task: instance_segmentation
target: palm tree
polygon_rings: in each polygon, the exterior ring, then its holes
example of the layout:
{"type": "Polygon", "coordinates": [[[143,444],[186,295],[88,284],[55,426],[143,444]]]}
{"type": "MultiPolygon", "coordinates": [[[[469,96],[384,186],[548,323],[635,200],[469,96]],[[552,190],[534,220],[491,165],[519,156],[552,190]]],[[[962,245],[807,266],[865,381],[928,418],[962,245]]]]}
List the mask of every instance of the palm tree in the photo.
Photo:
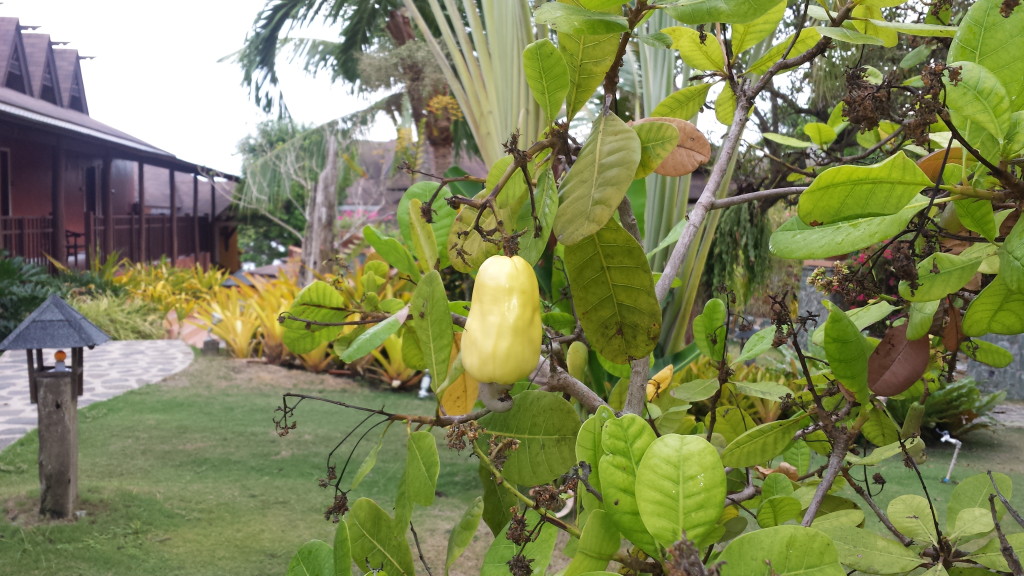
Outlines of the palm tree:
{"type": "MultiPolygon", "coordinates": [[[[288,53],[309,73],[328,73],[333,81],[341,80],[352,84],[355,90],[366,91],[403,86],[405,91],[387,97],[372,106],[371,111],[385,110],[398,124],[403,115],[403,103],[407,102],[413,123],[422,130],[421,135],[431,148],[435,162],[433,170],[443,172],[451,163],[452,135],[452,116],[449,109],[429,106],[433,98],[447,94],[444,78],[433,57],[416,36],[410,20],[404,15],[404,0],[380,0],[373,2],[362,0],[270,0],[254,21],[253,29],[237,57],[243,69],[243,83],[249,86],[253,98],[267,113],[277,108],[281,115],[287,115],[287,109],[278,85],[277,66],[278,57],[288,53]],[[313,23],[321,23],[330,26],[341,25],[338,42],[292,35],[313,23]],[[369,58],[377,64],[364,67],[359,64],[369,58]],[[380,65],[381,58],[387,58],[388,65],[380,65]]],[[[432,17],[427,26],[434,26],[432,17]]]]}

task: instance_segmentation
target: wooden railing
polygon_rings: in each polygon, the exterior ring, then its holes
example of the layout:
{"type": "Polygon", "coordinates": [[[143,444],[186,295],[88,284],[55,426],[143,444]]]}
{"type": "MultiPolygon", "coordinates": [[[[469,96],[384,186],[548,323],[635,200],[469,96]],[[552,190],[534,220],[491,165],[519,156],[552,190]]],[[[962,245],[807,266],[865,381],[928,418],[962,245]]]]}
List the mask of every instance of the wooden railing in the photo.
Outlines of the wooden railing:
{"type": "MultiPolygon", "coordinates": [[[[112,217],[113,234],[111,250],[120,256],[135,261],[153,261],[165,257],[180,256],[212,252],[211,222],[208,216],[199,217],[197,235],[193,216],[181,216],[176,219],[177,235],[177,250],[172,249],[171,217],[167,215],[124,215],[112,217]],[[140,243],[141,229],[145,225],[145,247],[140,243]]],[[[45,256],[54,254],[54,232],[51,217],[0,217],[0,251],[4,251],[10,256],[20,256],[34,263],[45,265],[49,262],[45,256]]],[[[84,232],[62,233],[60,240],[66,244],[68,265],[74,268],[87,267],[93,254],[105,257],[103,250],[106,224],[102,216],[88,217],[84,232]]]]}

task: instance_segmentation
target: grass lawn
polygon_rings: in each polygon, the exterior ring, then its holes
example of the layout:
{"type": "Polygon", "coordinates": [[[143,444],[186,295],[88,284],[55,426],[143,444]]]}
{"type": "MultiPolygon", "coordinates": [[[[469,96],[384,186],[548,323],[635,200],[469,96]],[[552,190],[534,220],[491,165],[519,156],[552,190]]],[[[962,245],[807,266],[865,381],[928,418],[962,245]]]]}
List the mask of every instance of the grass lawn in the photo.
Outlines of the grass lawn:
{"type": "MultiPolygon", "coordinates": [[[[62,574],[281,575],[298,546],[310,539],[333,540],[334,525],[322,518],[333,494],[318,487],[317,480],[324,475],[327,454],[364,414],[320,403],[304,402],[297,413],[298,428],[282,439],[275,433],[272,418],[284,391],[319,394],[351,403],[396,412],[429,413],[433,406],[411,394],[367,390],[347,380],[226,359],[198,358],[189,369],[167,380],[82,409],[79,414],[79,507],[86,515],[77,522],[39,522],[38,515],[37,435],[32,433],[0,453],[0,500],[6,512],[0,520],[0,574],[39,575],[62,574]]],[[[434,572],[443,565],[448,530],[479,490],[475,461],[465,453],[461,456],[440,445],[442,465],[438,486],[439,497],[429,511],[418,510],[413,519],[434,572]]],[[[392,425],[373,471],[349,498],[368,496],[390,508],[405,457],[404,426],[392,425]]],[[[359,448],[347,475],[352,475],[383,429],[379,426],[359,448]]]]}
{"type": "MultiPolygon", "coordinates": [[[[0,500],[5,512],[0,519],[0,575],[137,575],[283,575],[292,554],[308,539],[332,540],[335,526],[322,518],[332,494],[317,487],[329,451],[363,417],[363,413],[305,401],[297,412],[298,428],[282,439],[271,422],[283,391],[317,394],[359,405],[406,413],[428,413],[433,405],[410,394],[368,390],[347,380],[220,358],[198,358],[189,369],[162,382],[80,410],[80,507],[86,515],[76,522],[41,522],[38,518],[37,436],[33,433],[0,453],[0,500]]],[[[1024,511],[1024,429],[1002,429],[968,435],[951,483],[942,483],[953,448],[935,443],[921,472],[942,516],[956,481],[991,468],[1009,473],[1015,484],[1014,505],[1024,511]]],[[[414,513],[414,525],[433,574],[442,574],[448,531],[479,491],[475,459],[449,451],[440,441],[441,470],[435,506],[414,513]]],[[[404,426],[392,425],[374,470],[349,498],[372,497],[389,510],[405,457],[404,426]]],[[[877,499],[882,507],[902,493],[923,494],[916,476],[895,457],[878,468],[888,482],[877,499]]],[[[490,539],[482,525],[474,543],[451,573],[458,576],[476,574],[490,539]]],[[[377,428],[358,449],[346,477],[351,478],[383,428],[377,428]]],[[[868,526],[883,531],[868,510],[868,526]]],[[[846,495],[860,502],[848,488],[846,495]]]]}

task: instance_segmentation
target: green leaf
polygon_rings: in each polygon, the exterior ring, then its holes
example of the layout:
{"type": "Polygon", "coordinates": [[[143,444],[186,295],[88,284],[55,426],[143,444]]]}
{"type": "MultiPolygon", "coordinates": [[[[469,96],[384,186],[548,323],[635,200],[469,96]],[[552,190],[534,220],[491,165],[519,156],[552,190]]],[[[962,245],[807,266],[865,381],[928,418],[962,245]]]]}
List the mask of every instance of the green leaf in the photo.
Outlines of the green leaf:
{"type": "Polygon", "coordinates": [[[907,281],[901,281],[899,285],[899,292],[902,297],[913,302],[920,302],[936,300],[958,291],[962,288],[973,278],[981,263],[981,258],[967,258],[957,255],[942,253],[934,253],[923,260],[917,265],[918,275],[918,287],[912,291],[907,281]]]}
{"type": "MultiPolygon", "coordinates": [[[[450,228],[445,249],[452,266],[457,270],[464,273],[474,272],[489,257],[498,253],[499,249],[497,245],[483,240],[478,232],[473,229],[473,224],[476,219],[478,211],[470,206],[462,206],[458,212],[450,228]]],[[[493,211],[487,210],[480,219],[480,227],[487,231],[496,227],[496,223],[493,211]]],[[[482,200],[490,194],[486,189],[475,195],[474,200],[482,200]]]]}
{"type": "MultiPolygon", "coordinates": [[[[963,510],[974,508],[982,508],[986,511],[990,510],[988,499],[989,495],[995,493],[987,474],[975,474],[964,479],[957,484],[950,496],[946,514],[947,522],[952,530],[954,526],[953,519],[957,518],[963,510]]],[[[1012,480],[1004,473],[993,473],[993,478],[1001,493],[1009,500],[1012,496],[1012,480]]],[[[996,504],[997,510],[997,517],[1001,517],[1005,512],[1003,505],[997,500],[996,504]]]]}
{"type": "Polygon", "coordinates": [[[335,534],[333,550],[333,559],[334,569],[333,576],[351,576],[352,561],[350,540],[347,522],[339,522],[336,529],[335,534]]]}
{"type": "Polygon", "coordinates": [[[626,363],[629,359],[646,357],[654,348],[660,334],[661,309],[655,297],[652,277],[642,248],[637,241],[611,218],[600,231],[565,249],[565,264],[577,314],[592,347],[614,363],[626,363]]]}
{"type": "MultiPolygon", "coordinates": [[[[726,442],[731,443],[747,432],[752,430],[758,426],[749,414],[737,407],[733,406],[720,406],[715,410],[716,421],[714,429],[714,433],[722,436],[726,442]]],[[[710,414],[706,417],[705,424],[709,426],[710,414]]]]}
{"type": "Polygon", "coordinates": [[[694,341],[705,356],[714,361],[722,361],[728,333],[726,323],[727,306],[721,299],[714,298],[707,301],[702,313],[693,320],[692,327],[694,341]]]}
{"type": "Polygon", "coordinates": [[[408,317],[409,311],[408,306],[375,325],[355,339],[341,355],[341,360],[345,362],[351,362],[369,354],[383,344],[389,337],[397,332],[408,317]]]}
{"type": "Polygon", "coordinates": [[[924,560],[912,551],[898,542],[862,528],[845,526],[828,526],[818,528],[831,538],[838,552],[841,563],[850,568],[863,573],[884,575],[891,574],[903,574],[913,570],[924,560]]]}
{"type": "Polygon", "coordinates": [[[537,24],[546,25],[559,32],[577,35],[595,35],[620,34],[629,30],[628,24],[624,16],[590,10],[570,4],[554,2],[550,2],[542,5],[536,10],[534,16],[537,24]]]}
{"type": "Polygon", "coordinates": [[[579,431],[576,442],[575,453],[577,462],[587,462],[591,467],[589,481],[596,491],[601,491],[598,464],[604,453],[601,444],[604,424],[608,421],[615,418],[613,411],[606,406],[600,406],[596,412],[584,421],[579,431]]]}
{"type": "Polygon", "coordinates": [[[874,216],[890,216],[898,213],[906,207],[922,189],[931,186],[931,182],[921,169],[901,151],[885,160],[872,166],[841,166],[828,169],[818,176],[810,186],[801,194],[799,202],[799,218],[809,225],[827,224],[874,216]]]}
{"type": "Polygon", "coordinates": [[[640,160],[633,179],[642,179],[649,175],[676,147],[679,141],[679,132],[676,127],[665,122],[654,122],[635,124],[633,128],[637,133],[641,143],[641,155],[640,160]]]}
{"type": "MultiPolygon", "coordinates": [[[[894,456],[903,454],[903,448],[898,440],[896,442],[877,448],[867,455],[862,457],[850,454],[846,455],[846,460],[855,466],[874,466],[894,456]]],[[[904,441],[903,444],[907,448],[908,452],[918,447],[923,441],[917,437],[913,437],[904,441]]]]}
{"type": "Polygon", "coordinates": [[[433,503],[440,466],[438,452],[433,434],[422,430],[411,433],[408,440],[405,465],[399,487],[399,493],[396,499],[396,523],[403,526],[410,520],[413,505],[429,506],[433,503]]]}
{"type": "MultiPolygon", "coordinates": [[[[845,312],[847,316],[854,324],[858,330],[863,330],[872,325],[884,319],[897,310],[897,307],[884,301],[879,301],[868,305],[845,312]]],[[[812,334],[812,342],[818,346],[824,346],[825,325],[820,325],[812,334]]]]}
{"type": "Polygon", "coordinates": [[[559,199],[552,172],[548,169],[542,169],[537,177],[537,182],[534,192],[534,200],[536,212],[541,229],[537,231],[530,202],[524,202],[519,214],[516,227],[517,231],[526,230],[525,234],[520,237],[519,255],[532,266],[537,264],[548,245],[549,239],[558,207],[559,199]]]}
{"type": "Polygon", "coordinates": [[[764,500],[775,496],[788,496],[792,495],[794,491],[792,481],[783,474],[775,472],[767,475],[763,482],[761,490],[761,495],[764,500]]]}
{"type": "Polygon", "coordinates": [[[974,360],[996,368],[1004,368],[1013,362],[1014,356],[1011,352],[995,344],[979,339],[969,339],[961,345],[961,350],[969,357],[974,360]]]}
{"type": "Polygon", "coordinates": [[[966,336],[973,337],[991,333],[1009,335],[1024,332],[1024,292],[1013,291],[1005,282],[1001,273],[986,287],[978,295],[970,304],[963,318],[963,331],[966,336]]]}
{"type": "Polygon", "coordinates": [[[1003,158],[1016,158],[1024,154],[1024,111],[1016,111],[1011,116],[1011,121],[1006,131],[1003,154],[1003,158]]]}
{"type": "Polygon", "coordinates": [[[715,115],[717,120],[724,125],[731,125],[734,118],[737,104],[736,95],[730,84],[725,83],[715,101],[715,115]]]}
{"type": "Polygon", "coordinates": [[[937,300],[929,302],[916,302],[911,304],[909,315],[907,336],[908,340],[916,340],[926,336],[933,322],[935,314],[941,302],[937,300]]]}
{"type": "Polygon", "coordinates": [[[988,240],[993,243],[998,233],[991,201],[976,198],[960,197],[955,197],[954,201],[957,217],[966,228],[980,234],[988,240]]]}
{"type": "Polygon", "coordinates": [[[306,330],[302,328],[285,329],[282,339],[282,341],[287,350],[295,354],[306,354],[316,349],[325,343],[329,342],[334,339],[341,330],[341,326],[336,328],[317,331],[315,332],[306,330]]]}
{"type": "Polygon", "coordinates": [[[445,570],[446,576],[451,566],[455,563],[472,541],[479,525],[484,509],[483,496],[477,496],[463,514],[449,536],[446,555],[445,570]]]}
{"type": "MultiPolygon", "coordinates": [[[[433,229],[441,262],[439,269],[442,269],[450,264],[447,255],[447,241],[451,227],[456,217],[456,211],[447,205],[447,201],[453,194],[451,188],[459,183],[454,183],[442,190],[432,204],[432,221],[429,226],[433,229]]],[[[401,236],[408,246],[413,244],[412,228],[408,206],[410,200],[417,199],[426,204],[437,190],[438,186],[437,182],[417,182],[407,189],[400,201],[395,215],[401,231],[401,236]]],[[[418,217],[422,220],[422,214],[418,217]]],[[[393,263],[392,266],[399,267],[393,263]]]]}
{"type": "Polygon", "coordinates": [[[806,135],[818,146],[824,148],[830,144],[836,139],[837,135],[836,131],[828,124],[817,122],[813,122],[804,125],[803,130],[806,135]]]}
{"type": "Polygon", "coordinates": [[[833,512],[823,513],[820,512],[813,520],[811,526],[818,529],[823,529],[830,526],[838,526],[851,528],[863,525],[865,518],[864,512],[859,509],[842,509],[833,512]]]}
{"type": "MultiPolygon", "coordinates": [[[[868,412],[868,417],[862,428],[862,433],[867,440],[876,446],[886,446],[899,442],[900,436],[900,431],[892,419],[885,411],[873,408],[868,412]]],[[[861,407],[862,411],[868,407],[861,407]]]]}
{"type": "Polygon", "coordinates": [[[794,433],[802,427],[805,418],[802,414],[786,420],[780,420],[759,425],[743,433],[729,444],[722,454],[722,462],[727,466],[739,468],[763,464],[781,454],[793,440],[794,433]]]}
{"type": "Polygon", "coordinates": [[[725,472],[717,451],[709,442],[697,436],[684,436],[676,434],[665,434],[649,445],[636,472],[637,485],[644,487],[636,493],[638,511],[648,531],[660,545],[669,548],[683,535],[699,545],[707,544],[707,538],[718,524],[726,494],[726,481],[725,472]]]}
{"type": "MultiPolygon", "coordinates": [[[[534,560],[531,564],[532,574],[539,576],[543,576],[550,561],[559,534],[558,530],[539,530],[535,539],[528,541],[522,548],[507,538],[508,525],[495,538],[485,555],[480,571],[480,576],[509,576],[509,568],[508,563],[514,555],[521,552],[525,557],[534,560]]],[[[531,509],[526,509],[526,520],[527,526],[534,526],[542,522],[538,513],[531,509]]]]}
{"type": "Polygon", "coordinates": [[[716,22],[731,24],[752,22],[777,5],[777,0],[677,0],[664,3],[667,7],[667,12],[671,17],[685,24],[695,25],[716,22]]]}
{"type": "Polygon", "coordinates": [[[789,136],[768,132],[766,132],[761,135],[766,139],[786,146],[800,148],[809,148],[815,145],[814,143],[789,136]]]}
{"type": "Polygon", "coordinates": [[[857,326],[847,316],[844,312],[829,301],[822,301],[829,313],[825,324],[824,341],[826,356],[833,374],[844,386],[852,392],[861,404],[866,404],[869,396],[867,384],[869,350],[867,342],[857,326]]]}
{"type": "Polygon", "coordinates": [[[363,460],[360,465],[351,483],[350,490],[355,490],[360,484],[365,477],[375,466],[377,462],[377,457],[384,440],[384,435],[381,435],[377,442],[363,460]]]}
{"type": "Polygon", "coordinates": [[[1000,14],[1001,0],[979,0],[971,5],[961,22],[949,50],[947,62],[968,61],[974,62],[993,72],[1005,88],[1011,102],[1011,109],[1015,112],[1024,108],[1024,59],[1019,57],[1019,52],[1011,47],[1020,46],[1024,39],[1024,12],[1015,10],[1007,19],[1000,14]]]}
{"type": "Polygon", "coordinates": [[[732,367],[740,364],[756,358],[767,352],[772,346],[776,332],[776,326],[769,326],[753,334],[743,345],[740,356],[735,359],[731,362],[732,367]]]}
{"type": "Polygon", "coordinates": [[[566,113],[567,121],[571,121],[590,99],[596,89],[603,81],[615,58],[619,42],[620,34],[588,35],[578,35],[562,32],[558,34],[558,46],[569,71],[570,88],[566,98],[566,113]]]}
{"type": "Polygon", "coordinates": [[[711,397],[719,390],[720,386],[717,378],[709,378],[707,379],[701,379],[685,382],[670,390],[670,394],[675,398],[689,402],[697,402],[705,400],[711,397]]]}
{"type": "Polygon", "coordinates": [[[498,485],[488,468],[481,463],[478,472],[484,491],[484,503],[483,520],[496,537],[509,522],[511,518],[511,509],[517,507],[519,503],[515,496],[510,492],[504,484],[498,485]]]}
{"type": "Polygon", "coordinates": [[[575,464],[575,444],[580,423],[573,406],[559,396],[539,391],[526,391],[515,396],[512,409],[506,412],[489,414],[478,421],[486,430],[479,441],[486,451],[489,437],[518,439],[520,443],[518,450],[510,452],[503,470],[504,477],[515,483],[530,486],[548,483],[562,475],[575,464]]]}
{"type": "Polygon", "coordinates": [[[1010,101],[1006,90],[994,74],[982,66],[973,62],[953,62],[950,67],[957,66],[961,68],[958,83],[946,83],[946,102],[953,124],[973,143],[985,137],[979,131],[983,131],[1000,143],[1010,122],[1010,101]]]}
{"type": "Polygon", "coordinates": [[[821,38],[821,34],[813,28],[805,28],[799,32],[794,45],[794,35],[789,35],[782,41],[776,44],[764,54],[748,69],[748,73],[759,74],[764,74],[777,62],[783,59],[787,52],[790,57],[798,55],[813,47],[821,38]]]}
{"type": "Polygon", "coordinates": [[[967,508],[959,512],[955,519],[949,539],[954,542],[965,541],[972,537],[991,532],[994,528],[990,510],[987,508],[967,508]]]}
{"type": "Polygon", "coordinates": [[[927,200],[919,196],[909,205],[899,212],[890,216],[861,218],[817,226],[811,226],[803,222],[799,216],[794,216],[777,229],[770,238],[770,250],[777,256],[789,259],[805,259],[826,258],[859,250],[889,238],[904,230],[915,214],[927,204],[927,200]]]}
{"type": "Polygon", "coordinates": [[[410,276],[414,279],[419,279],[420,272],[408,248],[396,239],[385,235],[371,225],[363,227],[363,237],[386,262],[401,272],[410,276]]]}
{"type": "Polygon", "coordinates": [[[999,255],[1000,267],[1000,276],[1011,290],[1019,293],[1024,292],[1024,226],[1019,219],[1004,241],[999,255]]]}
{"type": "Polygon", "coordinates": [[[432,270],[421,279],[414,292],[409,305],[411,317],[409,321],[415,330],[418,344],[433,378],[441,383],[447,378],[448,368],[450,361],[454,330],[445,288],[438,270],[432,270]]]}
{"type": "MultiPolygon", "coordinates": [[[[1000,571],[1005,573],[1009,573],[1010,569],[1006,560],[1001,551],[1001,545],[998,539],[993,539],[969,556],[970,559],[990,569],[1000,571]]],[[[1024,533],[1007,534],[1007,540],[1011,547],[1020,559],[1024,554],[1024,533]]]]}
{"type": "Polygon", "coordinates": [[[852,14],[854,20],[850,23],[854,28],[860,32],[880,39],[883,47],[895,47],[899,40],[897,31],[886,27],[881,26],[877,23],[884,20],[884,15],[881,8],[875,6],[862,4],[854,7],[852,14]]]}
{"type": "Polygon", "coordinates": [[[334,576],[334,561],[332,547],[321,540],[311,540],[300,547],[289,563],[287,576],[334,576]]]}
{"type": "Polygon", "coordinates": [[[569,69],[557,48],[549,39],[545,38],[527,45],[523,53],[523,71],[534,98],[545,113],[548,123],[553,122],[558,116],[569,90],[569,69]]]}
{"type": "Polygon", "coordinates": [[[621,542],[621,537],[610,517],[604,510],[596,509],[587,517],[574,557],[561,576],[580,576],[584,574],[606,570],[611,559],[619,549],[621,542]]]}
{"type": "Polygon", "coordinates": [[[771,36],[779,26],[785,13],[786,2],[779,2],[751,22],[744,24],[733,24],[731,38],[733,53],[738,55],[771,36]]]}
{"type": "Polygon", "coordinates": [[[575,163],[561,185],[561,205],[555,218],[553,231],[561,243],[571,246],[596,233],[612,218],[632,182],[640,161],[640,140],[636,132],[615,115],[603,114],[595,122],[590,136],[584,145],[575,163]]]}
{"type": "Polygon", "coordinates": [[[637,470],[646,451],[655,440],[655,435],[649,424],[638,416],[630,414],[609,421],[605,424],[601,442],[602,449],[605,453],[599,463],[605,508],[621,534],[646,552],[656,557],[660,556],[658,546],[642,520],[637,501],[637,470]]]}
{"type": "Polygon", "coordinates": [[[911,494],[905,494],[895,498],[888,504],[887,513],[890,520],[897,530],[921,543],[928,542],[935,544],[937,540],[932,513],[928,500],[920,496],[911,494]]]}
{"type": "Polygon", "coordinates": [[[410,548],[405,538],[405,524],[400,526],[375,502],[366,498],[360,498],[354,503],[346,516],[351,542],[351,557],[364,572],[381,569],[391,576],[416,576],[410,548]]]}
{"type": "Polygon", "coordinates": [[[813,28],[818,31],[822,36],[825,36],[841,42],[858,45],[883,45],[883,40],[858,31],[843,27],[821,26],[817,26],[813,28]]]}
{"type": "Polygon", "coordinates": [[[769,381],[761,381],[757,382],[735,382],[733,383],[738,393],[775,402],[780,402],[786,396],[792,394],[792,391],[787,387],[777,382],[769,381]]]}
{"type": "Polygon", "coordinates": [[[879,19],[869,19],[868,21],[874,26],[885,29],[894,30],[900,33],[923,37],[936,37],[953,38],[958,27],[923,23],[891,21],[879,19]]]}
{"type": "Polygon", "coordinates": [[[723,563],[720,576],[746,576],[769,573],[775,576],[845,576],[845,572],[840,564],[836,547],[828,536],[813,528],[791,525],[783,525],[754,531],[740,536],[727,545],[717,560],[723,563]]]}
{"type": "Polygon", "coordinates": [[[345,300],[338,290],[324,281],[316,280],[301,290],[293,302],[282,323],[286,330],[301,330],[313,332],[328,330],[335,332],[341,331],[341,327],[332,327],[314,324],[307,325],[305,320],[321,323],[343,322],[349,314],[345,307],[345,300]]]}
{"type": "Polygon", "coordinates": [[[660,31],[669,36],[673,42],[671,48],[679,51],[681,58],[685,64],[697,70],[706,71],[725,71],[724,51],[716,36],[708,34],[701,38],[701,33],[692,28],[684,27],[669,27],[660,31]]]}
{"type": "Polygon", "coordinates": [[[798,500],[789,496],[775,496],[764,499],[758,509],[756,518],[758,525],[762,528],[768,528],[786,523],[786,522],[799,519],[801,517],[802,507],[798,500]]]}
{"type": "Polygon", "coordinates": [[[423,270],[440,269],[440,262],[436,240],[433,233],[433,229],[419,216],[423,203],[417,199],[409,201],[410,219],[413,236],[413,247],[423,270]]]}
{"type": "Polygon", "coordinates": [[[655,107],[650,116],[655,117],[668,117],[689,120],[696,116],[704,105],[712,83],[703,83],[687,87],[670,94],[655,107]]]}
{"type": "Polygon", "coordinates": [[[928,59],[935,47],[930,44],[921,44],[912,50],[900,61],[899,66],[902,70],[907,70],[918,67],[928,59]]]}

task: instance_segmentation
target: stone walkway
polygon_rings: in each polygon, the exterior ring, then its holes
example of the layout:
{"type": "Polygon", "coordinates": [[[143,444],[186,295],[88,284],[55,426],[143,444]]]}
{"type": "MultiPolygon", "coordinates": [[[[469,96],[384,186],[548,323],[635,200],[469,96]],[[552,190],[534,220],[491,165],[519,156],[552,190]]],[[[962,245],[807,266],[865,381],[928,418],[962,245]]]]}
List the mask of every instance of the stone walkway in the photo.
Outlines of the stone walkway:
{"type": "MultiPolygon", "coordinates": [[[[78,398],[79,407],[111,398],[132,389],[159,381],[188,367],[195,356],[189,345],[180,340],[147,340],[143,341],[110,341],[91,350],[84,348],[84,395],[78,398]]],[[[30,403],[27,362],[24,350],[6,351],[0,358],[0,451],[37,426],[37,407],[30,403]]],[[[43,352],[47,364],[52,364],[54,349],[43,352]]]]}

